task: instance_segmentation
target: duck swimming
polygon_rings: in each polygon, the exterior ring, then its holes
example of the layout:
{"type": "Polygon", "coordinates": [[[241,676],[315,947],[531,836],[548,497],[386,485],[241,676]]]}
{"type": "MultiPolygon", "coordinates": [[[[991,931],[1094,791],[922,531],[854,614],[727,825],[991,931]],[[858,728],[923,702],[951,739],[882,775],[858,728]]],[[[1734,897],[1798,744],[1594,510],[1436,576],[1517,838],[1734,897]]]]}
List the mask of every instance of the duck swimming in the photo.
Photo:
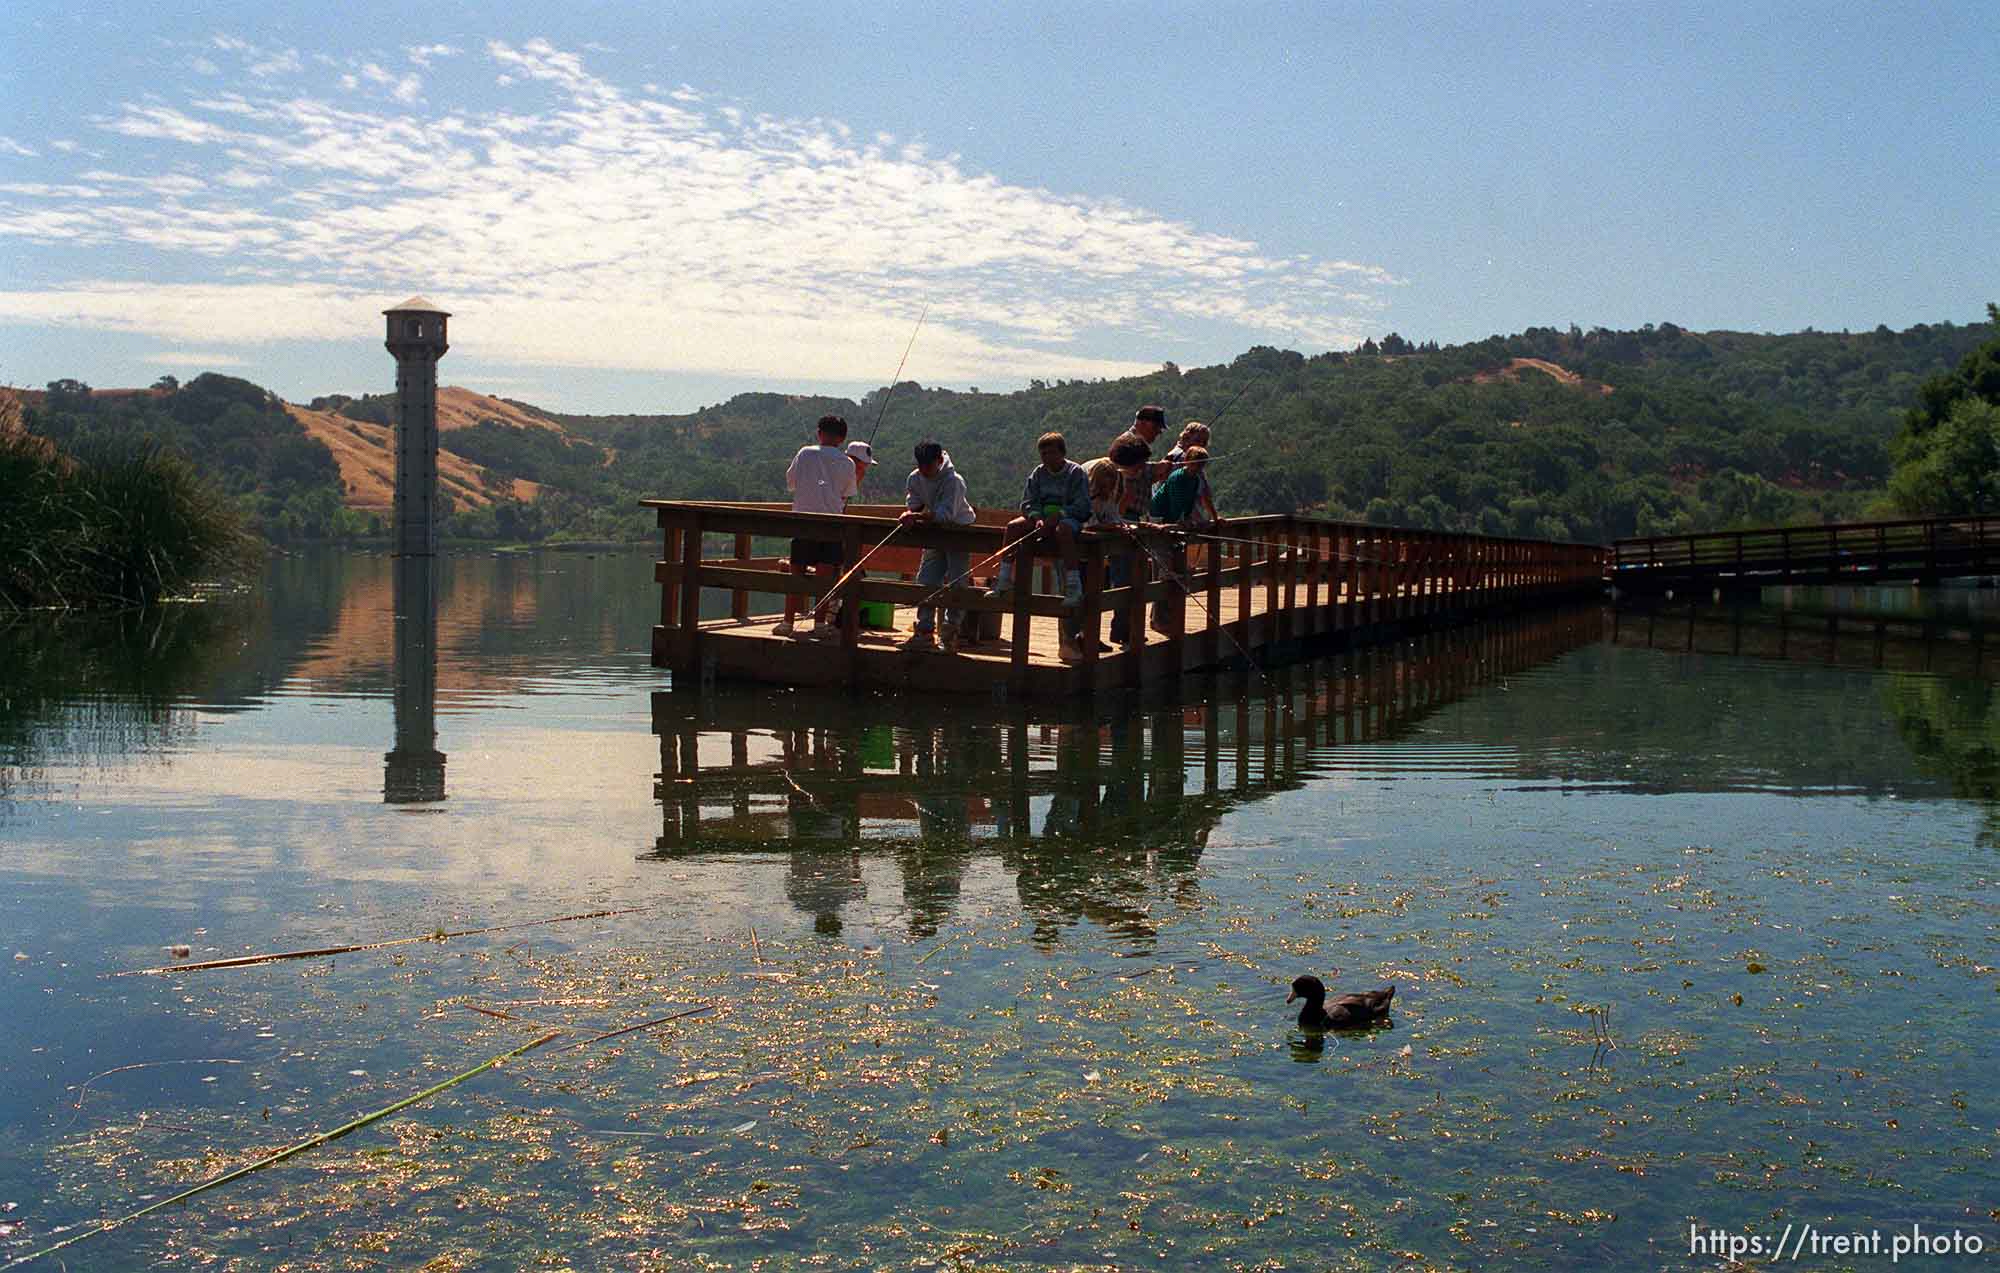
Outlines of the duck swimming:
{"type": "Polygon", "coordinates": [[[1370,991],[1339,996],[1329,1008],[1325,1003],[1326,989],[1319,979],[1309,974],[1294,979],[1286,1003],[1302,998],[1305,1002],[1298,1016],[1299,1028],[1309,1031],[1345,1030],[1368,1027],[1386,1018],[1396,988],[1392,985],[1370,991]]]}

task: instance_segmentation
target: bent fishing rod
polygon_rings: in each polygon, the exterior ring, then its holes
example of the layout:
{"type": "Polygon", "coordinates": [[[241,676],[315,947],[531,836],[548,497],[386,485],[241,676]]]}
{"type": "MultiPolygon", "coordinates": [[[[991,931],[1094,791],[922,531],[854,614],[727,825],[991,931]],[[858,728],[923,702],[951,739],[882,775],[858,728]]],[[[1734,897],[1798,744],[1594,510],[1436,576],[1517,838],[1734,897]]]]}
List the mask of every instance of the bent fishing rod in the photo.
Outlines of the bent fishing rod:
{"type": "Polygon", "coordinates": [[[872,454],[875,438],[887,413],[896,386],[900,381],[901,375],[917,336],[920,332],[928,312],[929,302],[926,302],[899,363],[884,396],[876,421],[867,440],[872,454]]]}

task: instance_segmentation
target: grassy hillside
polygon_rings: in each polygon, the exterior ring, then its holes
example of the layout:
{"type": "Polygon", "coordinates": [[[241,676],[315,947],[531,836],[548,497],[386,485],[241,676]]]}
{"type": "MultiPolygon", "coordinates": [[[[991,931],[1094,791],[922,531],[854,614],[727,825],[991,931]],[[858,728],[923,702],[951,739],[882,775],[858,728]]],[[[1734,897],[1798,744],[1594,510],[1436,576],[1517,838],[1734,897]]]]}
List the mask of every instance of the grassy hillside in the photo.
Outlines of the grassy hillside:
{"type": "MultiPolygon", "coordinates": [[[[1921,384],[1996,332],[1993,324],[1944,324],[1869,333],[1696,333],[1669,325],[1628,332],[1539,329],[1456,347],[1415,346],[1397,336],[1353,354],[1305,355],[1255,348],[1225,366],[1160,372],[1123,381],[1055,383],[1001,396],[897,385],[877,444],[888,461],[870,481],[878,494],[899,491],[910,444],[928,434],[945,442],[979,503],[1010,504],[1033,457],[1033,439],[1047,428],[1065,431],[1079,460],[1098,454],[1142,402],[1163,404],[1173,422],[1218,417],[1212,480],[1226,513],[1311,508],[1384,522],[1585,539],[1859,515],[1879,502],[1890,468],[1888,447],[1921,384]]],[[[880,391],[862,401],[750,393],[690,414],[593,418],[544,413],[605,450],[607,464],[565,487],[573,506],[593,510],[600,529],[619,519],[617,502],[643,495],[783,499],[783,465],[823,411],[842,412],[865,438],[882,408],[880,391]]],[[[508,472],[509,457],[494,453],[487,461],[508,472]]]]}
{"type": "MultiPolygon", "coordinates": [[[[1880,506],[1891,468],[1889,446],[1924,383],[2000,332],[1991,322],[1854,333],[1693,332],[1668,324],[1631,331],[1538,328],[1460,346],[1416,345],[1396,335],[1352,353],[1312,356],[1260,346],[1226,364],[1113,381],[1037,383],[1019,393],[987,394],[898,385],[887,403],[869,495],[896,498],[914,441],[934,435],[951,450],[977,504],[1012,504],[1043,430],[1065,431],[1079,460],[1099,454],[1141,403],[1161,403],[1174,423],[1220,418],[1211,475],[1225,513],[1307,508],[1380,522],[1595,540],[1639,533],[1855,517],[1880,506]]],[[[862,399],[751,393],[688,414],[579,416],[448,387],[440,393],[449,535],[482,539],[641,538],[653,532],[640,497],[783,500],[783,467],[823,412],[843,413],[865,438],[884,409],[883,390],[862,399]]],[[[388,506],[390,395],[332,396],[293,408],[249,382],[209,375],[190,383],[108,394],[62,382],[30,404],[31,427],[63,440],[109,431],[145,433],[197,462],[274,539],[365,535],[388,506]]]]}

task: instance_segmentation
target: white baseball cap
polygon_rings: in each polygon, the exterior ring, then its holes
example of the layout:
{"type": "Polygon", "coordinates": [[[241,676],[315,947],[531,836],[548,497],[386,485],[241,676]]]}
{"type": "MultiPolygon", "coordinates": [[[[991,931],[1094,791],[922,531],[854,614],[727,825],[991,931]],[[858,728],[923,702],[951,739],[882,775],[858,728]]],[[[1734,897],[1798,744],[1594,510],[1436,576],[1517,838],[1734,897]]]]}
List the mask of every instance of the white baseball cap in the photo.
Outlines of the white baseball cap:
{"type": "Polygon", "coordinates": [[[845,448],[848,458],[871,466],[874,462],[871,445],[867,441],[855,440],[849,442],[845,448]]]}

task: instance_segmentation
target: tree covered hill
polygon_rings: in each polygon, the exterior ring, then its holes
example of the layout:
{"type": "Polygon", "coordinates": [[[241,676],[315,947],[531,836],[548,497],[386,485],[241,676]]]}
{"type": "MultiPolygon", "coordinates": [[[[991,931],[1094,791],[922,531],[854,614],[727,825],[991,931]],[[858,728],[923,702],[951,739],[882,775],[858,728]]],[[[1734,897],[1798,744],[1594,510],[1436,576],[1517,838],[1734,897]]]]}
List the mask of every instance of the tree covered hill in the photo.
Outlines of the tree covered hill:
{"type": "MultiPolygon", "coordinates": [[[[946,443],[979,505],[1012,504],[1044,430],[1064,431],[1078,460],[1097,456],[1142,403],[1162,404],[1173,422],[1218,419],[1211,476],[1225,513],[1310,509],[1386,523],[1594,540],[1634,534],[1853,517],[1883,507],[1894,441],[1923,386],[2000,333],[1994,322],[1853,333],[1694,332],[1668,323],[1629,331],[1538,328],[1458,346],[1417,345],[1395,334],[1350,353],[1304,354],[1258,346],[1227,364],[1110,381],[1040,383],[1007,395],[925,388],[911,381],[861,399],[750,392],[688,414],[582,416],[451,389],[443,458],[452,536],[514,540],[640,538],[653,532],[640,497],[784,500],[784,465],[824,412],[845,414],[858,438],[875,437],[883,463],[867,481],[866,498],[898,499],[913,442],[930,435],[946,443]]],[[[381,502],[391,396],[331,396],[291,409],[250,382],[212,375],[116,395],[62,381],[29,401],[29,427],[59,438],[113,430],[148,433],[184,451],[275,538],[366,534],[381,502]]]]}
{"type": "MultiPolygon", "coordinates": [[[[1922,383],[1995,334],[1995,324],[1940,324],[1899,332],[1762,334],[1689,331],[1669,324],[1627,332],[1538,329],[1457,347],[1417,346],[1395,335],[1353,353],[1303,354],[1259,347],[1224,365],[1115,381],[1038,383],[1016,394],[986,394],[897,385],[876,441],[885,462],[869,482],[878,497],[899,492],[910,445],[924,435],[944,441],[978,503],[1012,503],[1044,429],[1068,435],[1074,459],[1098,455],[1141,403],[1161,403],[1172,421],[1218,418],[1211,475],[1225,512],[1310,508],[1383,522],[1581,539],[1859,515],[1880,500],[1890,469],[1889,444],[1922,383]],[[1500,376],[1519,359],[1542,360],[1573,377],[1527,372],[1500,376]]],[[[600,496],[783,499],[783,465],[823,412],[841,412],[864,439],[883,412],[882,390],[862,400],[749,393],[690,414],[585,418],[547,411],[573,435],[606,446],[613,458],[594,478],[600,496]]]]}

